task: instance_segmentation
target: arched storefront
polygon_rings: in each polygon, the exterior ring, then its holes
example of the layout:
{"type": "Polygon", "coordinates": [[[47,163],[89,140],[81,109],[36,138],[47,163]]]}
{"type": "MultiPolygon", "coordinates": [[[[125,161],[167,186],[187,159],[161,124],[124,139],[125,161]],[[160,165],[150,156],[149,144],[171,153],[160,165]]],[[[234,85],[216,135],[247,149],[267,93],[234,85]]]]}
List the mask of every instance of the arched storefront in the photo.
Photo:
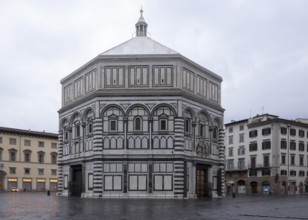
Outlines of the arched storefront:
{"type": "Polygon", "coordinates": [[[271,191],[270,187],[270,183],[268,181],[264,181],[263,183],[262,181],[262,193],[265,194],[269,194],[271,191]]]}
{"type": "Polygon", "coordinates": [[[3,192],[5,188],[4,183],[6,173],[5,172],[0,170],[0,193],[2,190],[3,192]]]}
{"type": "Polygon", "coordinates": [[[257,189],[258,185],[257,182],[254,181],[250,183],[251,191],[252,194],[257,194],[258,192],[258,187],[257,189]]]}
{"type": "Polygon", "coordinates": [[[282,181],[281,186],[280,193],[283,194],[287,194],[287,185],[286,181],[282,181]]]}
{"type": "Polygon", "coordinates": [[[305,193],[308,193],[308,177],[305,181],[305,193]]]}
{"type": "Polygon", "coordinates": [[[241,180],[240,179],[237,183],[237,192],[240,194],[245,194],[246,192],[246,185],[245,181],[241,180]]]}

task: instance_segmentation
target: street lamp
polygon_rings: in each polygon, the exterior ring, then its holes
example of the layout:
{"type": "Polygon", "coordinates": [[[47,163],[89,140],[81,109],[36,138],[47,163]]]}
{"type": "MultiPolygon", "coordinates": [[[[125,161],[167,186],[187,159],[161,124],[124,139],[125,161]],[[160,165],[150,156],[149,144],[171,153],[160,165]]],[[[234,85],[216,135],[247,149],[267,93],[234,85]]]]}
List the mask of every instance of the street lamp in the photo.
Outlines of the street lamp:
{"type": "Polygon", "coordinates": [[[291,125],[289,124],[287,124],[287,129],[288,127],[287,132],[287,170],[288,186],[288,190],[290,186],[289,187],[290,182],[289,184],[290,168],[290,129],[291,125]]]}

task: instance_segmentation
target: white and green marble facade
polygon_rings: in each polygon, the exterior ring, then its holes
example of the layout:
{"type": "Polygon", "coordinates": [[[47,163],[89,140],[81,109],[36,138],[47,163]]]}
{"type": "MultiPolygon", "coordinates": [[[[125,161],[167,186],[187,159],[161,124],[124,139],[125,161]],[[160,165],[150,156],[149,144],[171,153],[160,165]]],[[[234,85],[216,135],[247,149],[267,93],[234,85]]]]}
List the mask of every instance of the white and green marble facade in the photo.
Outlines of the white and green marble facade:
{"type": "MultiPolygon", "coordinates": [[[[75,166],[80,167],[79,186],[82,197],[122,198],[195,198],[201,195],[197,171],[198,167],[203,167],[206,173],[204,181],[206,189],[205,196],[212,197],[223,196],[224,189],[223,168],[224,157],[223,114],[224,110],[221,106],[221,77],[193,62],[176,52],[150,39],[144,33],[98,56],[69,75],[62,80],[62,107],[59,111],[59,194],[66,196],[71,195],[71,187],[76,177],[71,173],[75,166]]],[[[144,24],[144,19],[139,19],[136,28],[144,24]]]]}

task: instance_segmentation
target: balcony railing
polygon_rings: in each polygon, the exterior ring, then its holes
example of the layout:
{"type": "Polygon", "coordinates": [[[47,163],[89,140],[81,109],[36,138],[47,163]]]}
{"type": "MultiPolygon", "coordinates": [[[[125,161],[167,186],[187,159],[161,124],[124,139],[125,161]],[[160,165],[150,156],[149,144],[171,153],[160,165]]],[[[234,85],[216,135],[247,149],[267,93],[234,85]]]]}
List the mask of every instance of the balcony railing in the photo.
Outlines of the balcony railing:
{"type": "Polygon", "coordinates": [[[249,164],[248,167],[250,169],[267,168],[271,167],[270,163],[265,163],[263,164],[249,164]]]}
{"type": "Polygon", "coordinates": [[[238,166],[228,167],[227,165],[226,170],[227,171],[234,171],[247,170],[247,166],[245,165],[241,165],[243,166],[238,166]]]}

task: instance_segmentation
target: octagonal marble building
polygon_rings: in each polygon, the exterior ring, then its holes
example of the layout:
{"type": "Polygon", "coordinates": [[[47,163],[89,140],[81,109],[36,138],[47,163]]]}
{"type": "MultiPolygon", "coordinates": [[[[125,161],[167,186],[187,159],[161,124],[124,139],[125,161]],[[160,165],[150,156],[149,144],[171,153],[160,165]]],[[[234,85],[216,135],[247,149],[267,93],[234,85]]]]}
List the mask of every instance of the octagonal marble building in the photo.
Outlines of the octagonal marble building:
{"type": "Polygon", "coordinates": [[[221,86],[222,78],[171,49],[155,41],[147,36],[147,24],[144,19],[142,11],[136,26],[136,36],[129,40],[99,55],[78,69],[61,80],[62,88],[62,106],[59,112],[58,194],[64,196],[98,197],[105,198],[184,198],[217,197],[224,196],[224,147],[223,116],[224,110],[221,106],[221,86]]]}

